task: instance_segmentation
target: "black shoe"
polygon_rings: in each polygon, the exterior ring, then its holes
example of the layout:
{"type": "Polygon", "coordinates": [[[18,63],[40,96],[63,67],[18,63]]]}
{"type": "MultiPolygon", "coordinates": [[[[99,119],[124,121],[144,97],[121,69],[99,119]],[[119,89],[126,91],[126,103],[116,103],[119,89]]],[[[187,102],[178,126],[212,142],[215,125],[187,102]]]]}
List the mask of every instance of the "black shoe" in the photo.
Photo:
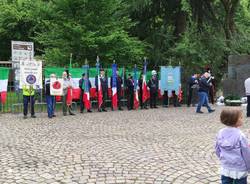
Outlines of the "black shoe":
{"type": "Polygon", "coordinates": [[[83,111],[80,111],[80,113],[83,113],[83,111]]]}
{"type": "Polygon", "coordinates": [[[106,109],[102,109],[103,112],[107,112],[107,110],[106,109]]]}
{"type": "Polygon", "coordinates": [[[159,108],[156,106],[154,106],[154,108],[159,108]]]}
{"type": "Polygon", "coordinates": [[[23,118],[23,119],[27,119],[28,118],[26,114],[23,118]]]}
{"type": "Polygon", "coordinates": [[[52,117],[56,117],[56,115],[52,115],[52,117]]]}
{"type": "Polygon", "coordinates": [[[204,112],[200,111],[195,112],[198,113],[202,114],[204,112]]]}
{"type": "Polygon", "coordinates": [[[74,116],[76,114],[73,113],[71,113],[69,114],[74,116]]]}
{"type": "Polygon", "coordinates": [[[122,108],[118,108],[118,110],[123,111],[123,109],[122,108]]]}
{"type": "Polygon", "coordinates": [[[31,118],[36,118],[36,116],[35,115],[31,115],[31,118]]]}
{"type": "Polygon", "coordinates": [[[87,112],[92,113],[92,111],[91,110],[87,110],[87,112]]]}
{"type": "Polygon", "coordinates": [[[215,111],[216,110],[212,109],[207,112],[211,113],[215,111]]]}
{"type": "Polygon", "coordinates": [[[145,107],[143,108],[147,110],[149,108],[145,107]]]}
{"type": "Polygon", "coordinates": [[[49,117],[47,118],[52,119],[52,115],[51,117],[49,117]]]}

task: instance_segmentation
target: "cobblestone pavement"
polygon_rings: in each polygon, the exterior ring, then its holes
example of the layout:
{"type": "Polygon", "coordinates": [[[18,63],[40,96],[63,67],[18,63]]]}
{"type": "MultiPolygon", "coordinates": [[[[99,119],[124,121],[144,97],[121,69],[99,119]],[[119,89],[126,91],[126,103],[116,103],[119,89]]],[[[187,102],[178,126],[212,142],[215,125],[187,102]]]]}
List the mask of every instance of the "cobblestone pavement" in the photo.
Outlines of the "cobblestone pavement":
{"type": "MultiPolygon", "coordinates": [[[[188,184],[218,184],[220,178],[218,161],[214,153],[214,139],[217,132],[223,126],[219,122],[220,107],[216,107],[216,112],[212,114],[194,114],[194,108],[180,107],[182,108],[162,108],[151,110],[125,111],[101,113],[95,112],[63,117],[59,114],[55,119],[48,119],[45,114],[37,114],[38,118],[23,120],[21,115],[14,115],[8,114],[0,115],[0,183],[50,183],[48,184],[64,183],[71,184],[76,183],[101,184],[122,183],[169,184],[167,183],[179,184],[183,183],[188,184]]],[[[249,123],[246,123],[243,128],[245,132],[249,127],[249,123]]]]}

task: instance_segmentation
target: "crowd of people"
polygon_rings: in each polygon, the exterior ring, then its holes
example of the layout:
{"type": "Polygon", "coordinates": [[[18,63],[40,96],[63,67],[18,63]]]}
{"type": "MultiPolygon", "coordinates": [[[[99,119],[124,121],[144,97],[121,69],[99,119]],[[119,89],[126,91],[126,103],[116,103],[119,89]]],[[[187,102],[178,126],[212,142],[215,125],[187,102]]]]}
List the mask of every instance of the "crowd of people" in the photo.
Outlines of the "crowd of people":
{"type": "MultiPolygon", "coordinates": [[[[209,113],[215,111],[209,105],[209,101],[208,97],[213,85],[212,80],[213,78],[210,71],[206,71],[205,73],[200,76],[196,74],[193,74],[188,81],[188,93],[187,106],[190,107],[191,103],[194,107],[198,103],[196,113],[203,113],[200,108],[203,106],[207,107],[209,113]]],[[[159,81],[157,76],[157,72],[153,69],[151,79],[147,80],[146,86],[148,93],[148,100],[144,99],[145,94],[143,83],[143,74],[141,74],[138,80],[138,89],[139,104],[142,109],[148,109],[148,105],[151,108],[157,108],[157,103],[159,88],[159,81]]],[[[125,82],[126,89],[127,109],[131,110],[135,109],[134,105],[135,91],[135,82],[131,74],[128,74],[128,77],[124,82],[117,69],[116,76],[116,80],[117,100],[118,110],[123,111],[122,105],[123,87],[125,82]]],[[[68,70],[65,70],[62,75],[63,81],[62,110],[64,116],[68,115],[75,115],[72,108],[72,87],[73,85],[71,75],[68,70]]],[[[99,86],[102,90],[101,99],[97,98],[103,102],[98,108],[98,112],[106,112],[107,110],[108,92],[108,82],[109,82],[104,69],[100,69],[100,75],[95,77],[95,86],[97,94],[99,86]],[[98,81],[101,83],[98,85],[98,81]]],[[[31,117],[35,119],[34,105],[35,101],[34,97],[35,93],[35,89],[32,88],[32,86],[23,86],[23,110],[24,118],[27,119],[28,108],[28,104],[30,101],[30,107],[31,117]]],[[[53,78],[57,78],[56,74],[51,74],[49,80],[45,81],[45,94],[46,98],[47,108],[48,117],[51,118],[55,117],[55,107],[56,101],[55,96],[51,95],[50,87],[51,79],[53,78]]],[[[89,91],[92,86],[87,74],[83,72],[82,77],[79,81],[80,95],[80,113],[83,113],[85,108],[88,113],[92,113],[91,106],[85,107],[84,98],[84,91],[88,90],[89,91]]],[[[172,102],[175,107],[181,106],[177,96],[173,90],[172,92],[172,102]]],[[[163,106],[167,107],[169,102],[169,95],[166,90],[163,95],[163,106]]],[[[112,88],[113,81],[113,77],[111,77],[110,85],[112,88]]],[[[114,109],[111,102],[111,110],[115,110],[114,109]]]]}

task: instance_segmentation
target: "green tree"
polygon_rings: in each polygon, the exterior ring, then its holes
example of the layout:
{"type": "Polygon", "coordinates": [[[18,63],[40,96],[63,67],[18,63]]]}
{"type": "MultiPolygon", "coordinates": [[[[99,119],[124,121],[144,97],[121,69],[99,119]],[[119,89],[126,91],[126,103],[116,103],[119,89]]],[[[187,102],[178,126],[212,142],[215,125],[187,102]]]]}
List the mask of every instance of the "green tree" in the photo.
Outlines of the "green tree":
{"type": "Polygon", "coordinates": [[[129,35],[127,29],[132,25],[128,17],[121,17],[119,14],[121,3],[117,0],[99,0],[98,2],[91,0],[55,0],[49,4],[54,13],[52,19],[46,21],[46,30],[37,33],[35,39],[39,43],[44,46],[45,60],[50,64],[57,64],[64,65],[68,63],[70,53],[73,53],[74,62],[80,65],[84,62],[85,58],[88,58],[94,65],[96,56],[99,55],[105,66],[111,63],[114,59],[119,63],[125,62],[129,65],[132,65],[140,60],[144,54],[144,43],[140,41],[136,38],[129,35]]]}

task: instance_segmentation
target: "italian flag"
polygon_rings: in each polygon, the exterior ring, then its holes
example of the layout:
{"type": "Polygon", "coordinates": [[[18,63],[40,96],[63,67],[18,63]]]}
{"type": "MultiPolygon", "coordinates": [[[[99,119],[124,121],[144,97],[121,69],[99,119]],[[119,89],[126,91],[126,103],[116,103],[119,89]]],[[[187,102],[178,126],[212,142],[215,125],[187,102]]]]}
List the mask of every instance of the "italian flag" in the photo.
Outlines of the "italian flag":
{"type": "Polygon", "coordinates": [[[7,68],[0,68],[0,101],[2,104],[6,103],[7,95],[8,78],[9,74],[9,69],[7,68]]]}
{"type": "Polygon", "coordinates": [[[149,93],[147,89],[147,83],[146,79],[147,73],[147,66],[145,61],[143,68],[143,74],[142,89],[142,99],[143,103],[146,102],[146,101],[149,97],[149,93]]]}
{"type": "MultiPolygon", "coordinates": [[[[79,100],[80,98],[80,94],[81,90],[79,87],[79,80],[81,79],[82,73],[86,72],[81,68],[72,68],[71,67],[70,72],[72,76],[73,89],[72,90],[72,100],[79,100]]],[[[96,92],[95,79],[98,73],[96,68],[89,68],[89,76],[88,76],[92,86],[93,87],[89,89],[89,93],[91,99],[92,98],[98,99],[98,93],[96,92]]],[[[50,78],[50,74],[57,74],[55,75],[59,78],[62,78],[62,74],[65,70],[65,68],[53,67],[48,67],[44,69],[45,73],[45,81],[46,81],[50,78]]],[[[148,78],[151,76],[150,72],[145,73],[146,71],[146,69],[143,76],[143,98],[144,100],[149,98],[149,95],[147,89],[146,80],[147,76],[148,78]]],[[[105,69],[108,79],[108,94],[111,99],[112,97],[112,87],[110,86],[110,82],[112,75],[112,68],[107,68],[105,69]]],[[[129,70],[125,73],[130,73],[132,76],[134,73],[134,71],[129,70]]],[[[119,69],[119,73],[122,73],[122,70],[124,69],[119,69]]],[[[137,72],[137,76],[139,76],[138,70],[137,72]]],[[[60,101],[60,98],[58,98],[58,101],[60,101]]],[[[100,83],[101,82],[97,83],[100,84],[100,83]]]]}
{"type": "Polygon", "coordinates": [[[116,72],[117,70],[117,66],[116,64],[112,64],[112,106],[114,110],[117,109],[118,100],[117,91],[117,76],[116,72]]]}
{"type": "Polygon", "coordinates": [[[137,109],[138,109],[139,105],[138,89],[138,83],[137,72],[137,68],[135,65],[134,70],[134,74],[133,78],[134,82],[134,108],[137,109]]]}
{"type": "Polygon", "coordinates": [[[85,104],[85,108],[88,110],[92,109],[91,108],[90,93],[89,82],[92,83],[89,80],[89,65],[86,65],[83,67],[84,71],[84,72],[87,77],[87,78],[82,80],[84,80],[84,85],[85,87],[83,97],[83,103],[85,104]]]}

